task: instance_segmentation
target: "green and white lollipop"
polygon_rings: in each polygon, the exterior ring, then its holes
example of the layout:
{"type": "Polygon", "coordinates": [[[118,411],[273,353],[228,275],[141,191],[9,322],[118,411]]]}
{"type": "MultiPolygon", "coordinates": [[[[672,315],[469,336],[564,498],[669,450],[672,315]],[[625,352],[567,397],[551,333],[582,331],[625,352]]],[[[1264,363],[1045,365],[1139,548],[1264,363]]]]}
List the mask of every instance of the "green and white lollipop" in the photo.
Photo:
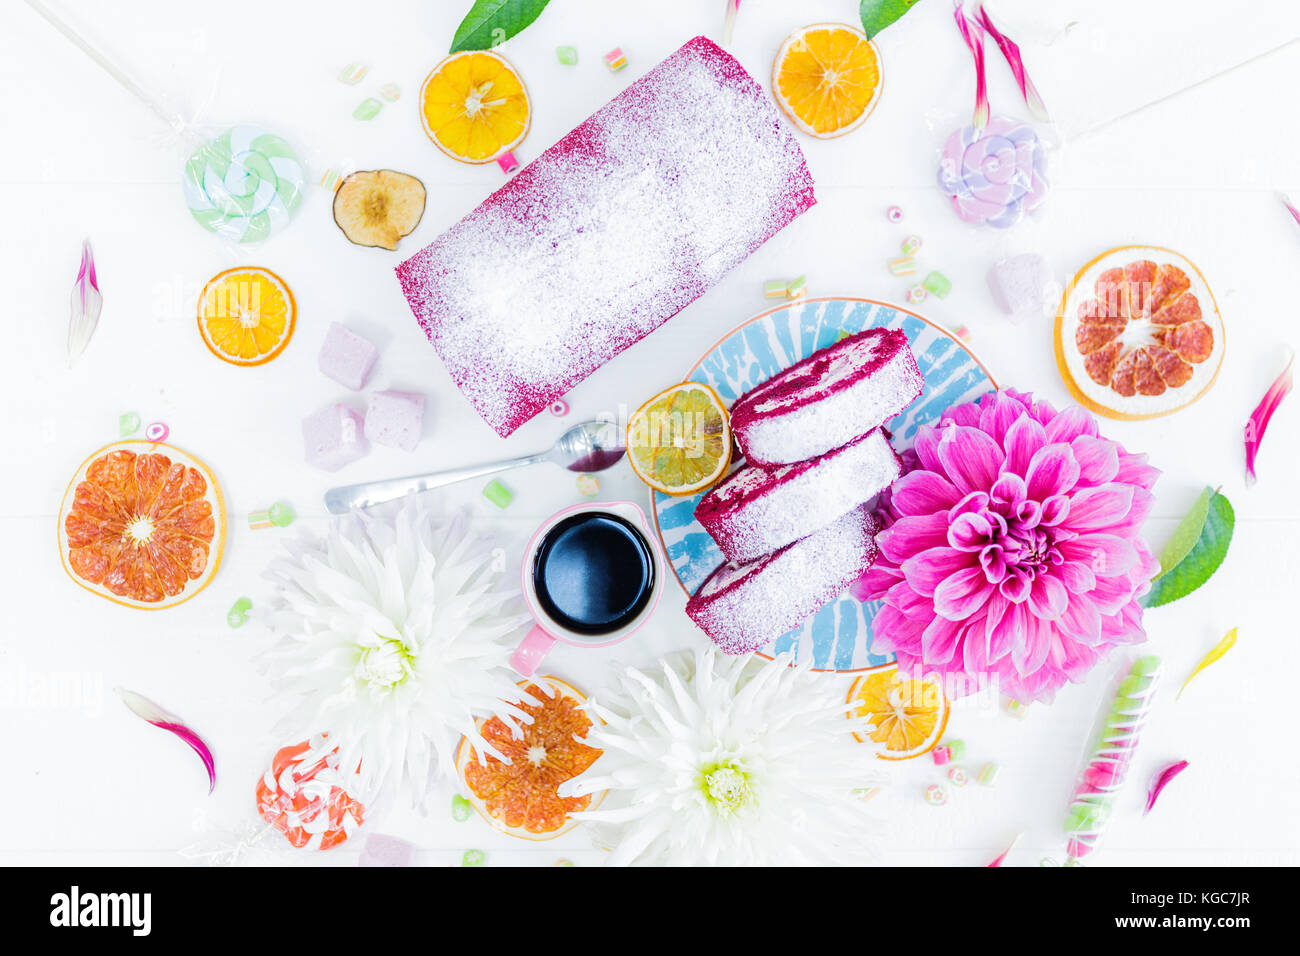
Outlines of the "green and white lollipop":
{"type": "Polygon", "coordinates": [[[245,243],[263,240],[285,226],[302,201],[305,173],[301,162],[285,140],[259,127],[238,124],[199,147],[185,163],[182,184],[187,205],[196,222],[206,229],[234,242],[245,243]]]}

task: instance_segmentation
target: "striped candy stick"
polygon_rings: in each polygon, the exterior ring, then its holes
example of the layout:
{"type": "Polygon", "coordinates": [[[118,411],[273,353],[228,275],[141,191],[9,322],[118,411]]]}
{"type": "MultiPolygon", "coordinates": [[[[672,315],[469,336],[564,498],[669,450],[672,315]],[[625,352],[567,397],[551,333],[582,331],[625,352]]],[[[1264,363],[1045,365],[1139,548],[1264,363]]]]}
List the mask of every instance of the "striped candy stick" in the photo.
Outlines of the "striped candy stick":
{"type": "Polygon", "coordinates": [[[1160,657],[1148,655],[1135,660],[1122,680],[1102,724],[1095,747],[1077,782],[1066,816],[1065,829],[1068,838],[1067,853],[1070,862],[1077,862],[1093,852],[1104,831],[1112,811],[1114,798],[1125,782],[1133,755],[1150,712],[1151,704],[1159,684],[1161,673],[1160,657]]]}

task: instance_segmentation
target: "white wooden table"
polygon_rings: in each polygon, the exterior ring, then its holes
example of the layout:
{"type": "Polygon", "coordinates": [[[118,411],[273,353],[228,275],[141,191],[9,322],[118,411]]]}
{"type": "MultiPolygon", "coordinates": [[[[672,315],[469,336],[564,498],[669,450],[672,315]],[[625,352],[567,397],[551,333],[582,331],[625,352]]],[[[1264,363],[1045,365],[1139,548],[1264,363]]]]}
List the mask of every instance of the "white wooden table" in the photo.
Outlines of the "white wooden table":
{"type": "MultiPolygon", "coordinates": [[[[470,0],[389,0],[272,4],[233,0],[213,10],[148,0],[65,0],[58,8],[151,85],[215,126],[245,120],[279,131],[299,147],[314,181],[323,169],[392,167],[421,177],[430,192],[424,221],[397,255],[349,245],[331,222],[328,193],[314,187],[293,226],[255,251],[227,247],[193,225],[179,195],[180,149],[149,114],[22,3],[0,11],[0,284],[6,302],[0,376],[6,447],[0,472],[0,820],[0,863],[181,863],[176,851],[217,828],[252,819],[253,785],[282,739],[272,730],[281,710],[252,659],[270,640],[259,628],[228,629],[224,614],[238,596],[267,597],[260,572],[293,530],[247,531],[246,513],[288,498],[309,527],[324,527],[321,491],[340,483],[521,453],[547,446],[563,424],[544,414],[502,442],[457,393],[411,317],[390,270],[501,184],[498,168],[456,165],[428,143],[416,118],[415,91],[445,49],[470,0]],[[68,477],[86,454],[116,438],[119,414],[168,422],[174,440],[213,463],[226,489],[232,528],[222,569],[211,587],[181,607],[154,615],[114,606],[68,581],[55,548],[55,517],[68,477]],[[327,402],[353,399],[315,371],[316,351],[330,321],[353,324],[383,347],[373,385],[425,391],[431,403],[426,438],[414,455],[384,448],[333,476],[303,464],[298,421],[327,402]],[[193,328],[196,293],[212,274],[237,263],[266,264],[290,281],[301,309],[296,339],[275,363],[246,371],[213,360],[193,328]],[[83,235],[93,239],[106,304],[99,331],[80,363],[64,367],[67,301],[83,235]],[[194,755],[125,711],[110,689],[132,687],[180,713],[215,749],[220,783],[211,798],[194,755]],[[389,81],[404,94],[369,124],[350,118],[354,105],[389,81]],[[360,87],[334,78],[352,60],[372,67],[360,87]]],[[[764,307],[761,280],[806,272],[812,292],[901,300],[906,284],[885,271],[899,234],[883,215],[895,203],[924,243],[924,261],[953,279],[952,296],[921,307],[936,322],[969,326],[977,353],[999,382],[1067,401],[1051,355],[1050,321],[1013,327],[997,312],[983,283],[987,266],[1006,252],[1040,249],[1062,278],[1102,249],[1135,241],[1176,247],[1199,265],[1215,291],[1228,329],[1227,358],[1215,390],[1190,410],[1150,423],[1104,424],[1104,431],[1164,469],[1148,534],[1157,550],[1203,485],[1221,485],[1236,507],[1238,528],[1227,563],[1204,592],[1147,615],[1152,650],[1163,655],[1176,684],[1229,627],[1240,627],[1239,645],[1175,703],[1163,696],[1099,863],[1191,865],[1300,863],[1300,761],[1296,760],[1297,588],[1300,569],[1300,397],[1282,406],[1262,447],[1259,485],[1244,487],[1240,429],[1296,338],[1300,230],[1275,199],[1275,189],[1300,190],[1300,137],[1287,99],[1300,73],[1300,13],[1284,0],[1251,4],[1251,22],[1234,22],[1210,0],[1006,0],[991,6],[1015,37],[1067,140],[1042,219],[1011,237],[974,231],[955,221],[932,181],[938,143],[972,108],[972,68],[943,0],[929,0],[879,39],[887,81],[877,111],[860,131],[836,142],[803,141],[820,202],[664,328],[574,389],[570,422],[632,406],[674,381],[724,332],[764,307]],[[1149,818],[1139,815],[1146,774],[1178,757],[1192,762],[1149,818]]],[[[1005,768],[996,792],[970,787],[936,810],[919,798],[935,771],[923,760],[892,768],[893,784],[880,802],[886,862],[982,865],[1017,831],[1027,831],[1009,865],[1061,855],[1060,818],[1105,681],[1100,673],[1017,722],[990,705],[957,704],[949,730],[969,742],[972,761],[995,760],[1005,768]]],[[[723,0],[556,0],[535,25],[504,48],[530,86],[536,119],[519,155],[525,162],[694,34],[721,35],[723,0]],[[612,76],[599,60],[614,45],[627,52],[629,69],[612,76]],[[576,69],[556,63],[556,44],[580,48],[576,69]]],[[[527,844],[449,815],[452,783],[443,783],[426,818],[395,808],[370,826],[418,844],[423,863],[450,864],[468,847],[486,849],[490,864],[598,863],[581,828],[551,843],[527,844]]],[[[805,22],[854,19],[854,0],[745,0],[731,49],[765,86],[780,39],[805,22]]],[[[442,507],[467,506],[519,546],[541,517],[578,498],[570,476],[542,466],[506,479],[519,494],[505,513],[483,500],[478,481],[442,494],[442,507]]],[[[549,668],[591,691],[611,660],[643,663],[702,638],[681,612],[684,596],[673,587],[645,636],[610,653],[558,647],[549,668]]],[[[1017,93],[990,43],[993,109],[1015,110],[1017,93]]],[[[279,853],[272,862],[354,865],[361,841],[323,855],[279,853]]],[[[645,497],[641,486],[625,466],[601,479],[603,497],[645,497]]]]}

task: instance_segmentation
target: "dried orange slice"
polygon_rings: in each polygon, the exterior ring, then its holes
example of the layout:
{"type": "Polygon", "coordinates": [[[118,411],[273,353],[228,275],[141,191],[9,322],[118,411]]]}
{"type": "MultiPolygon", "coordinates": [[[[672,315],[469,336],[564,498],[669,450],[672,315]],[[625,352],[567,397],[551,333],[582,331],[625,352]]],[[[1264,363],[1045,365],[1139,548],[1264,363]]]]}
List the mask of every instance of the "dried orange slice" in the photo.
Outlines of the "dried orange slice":
{"type": "Polygon", "coordinates": [[[154,609],[180,604],[202,590],[216,573],[224,546],[226,523],[222,493],[210,469],[199,460],[170,445],[146,441],[122,441],[99,450],[80,466],[65,494],[59,516],[59,548],[65,569],[78,584],[115,602],[134,607],[154,609]]]}
{"type": "Polygon", "coordinates": [[[651,398],[630,416],[627,431],[627,455],[632,468],[645,483],[666,494],[676,496],[692,495],[713,485],[726,475],[732,455],[732,439],[727,409],[715,391],[707,385],[688,381],[670,388],[651,398]]]}
{"type": "MultiPolygon", "coordinates": [[[[938,681],[931,679],[908,679],[899,674],[896,665],[888,665],[860,676],[850,689],[847,700],[854,707],[853,716],[870,718],[873,728],[867,736],[882,746],[880,758],[890,760],[909,759],[927,753],[937,745],[945,730],[949,714],[949,703],[938,681]]],[[[855,737],[862,742],[862,737],[855,733],[855,737]]]]}
{"type": "Polygon", "coordinates": [[[198,328],[205,344],[214,355],[231,364],[243,366],[261,365],[277,357],[287,345],[294,331],[296,319],[296,302],[287,284],[275,273],[261,267],[237,267],[220,272],[208,282],[200,295],[198,307],[198,328]]]}
{"type": "Polygon", "coordinates": [[[1062,377],[1077,401],[1098,414],[1121,420],[1149,419],[1169,414],[1197,401],[1213,384],[1223,360],[1225,333],[1221,315],[1204,277],[1190,261],[1174,251],[1152,246],[1126,246],[1107,251],[1081,268],[1065,291],[1055,327],[1055,354],[1062,377]]]}
{"type": "Polygon", "coordinates": [[[427,136],[447,155],[462,162],[477,164],[490,162],[516,147],[527,134],[531,119],[531,107],[526,87],[514,67],[503,57],[490,50],[453,54],[439,63],[424,81],[420,93],[421,116],[427,136]]]}
{"type": "Polygon", "coordinates": [[[883,87],[880,56],[877,49],[861,30],[843,23],[821,23],[805,27],[790,35],[779,50],[773,63],[772,90],[778,105],[801,131],[818,138],[834,138],[858,128],[872,112],[883,87]]]}
{"type": "Polygon", "coordinates": [[[546,676],[519,683],[541,703],[526,701],[519,706],[533,717],[533,723],[522,725],[523,738],[515,737],[510,726],[498,716],[478,723],[481,735],[512,761],[509,765],[488,754],[481,763],[477,753],[463,739],[457,753],[458,771],[469,792],[471,802],[494,828],[531,841],[550,839],[570,830],[577,822],[568,814],[593,807],[593,795],[562,798],[557,792],[560,785],[585,771],[603,752],[581,743],[593,721],[578,707],[586,698],[572,686],[557,678],[546,676]]]}

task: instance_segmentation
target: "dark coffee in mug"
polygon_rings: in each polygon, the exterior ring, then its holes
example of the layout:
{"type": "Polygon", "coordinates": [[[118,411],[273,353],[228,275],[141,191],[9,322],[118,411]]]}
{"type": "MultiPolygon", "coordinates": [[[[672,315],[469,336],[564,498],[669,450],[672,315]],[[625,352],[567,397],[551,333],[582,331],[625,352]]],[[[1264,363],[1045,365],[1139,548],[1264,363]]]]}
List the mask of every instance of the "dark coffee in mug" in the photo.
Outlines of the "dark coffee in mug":
{"type": "Polygon", "coordinates": [[[575,633],[595,636],[613,633],[636,620],[651,598],[655,582],[655,567],[651,549],[639,530],[618,515],[602,512],[584,512],[565,518],[548,531],[535,553],[532,572],[534,588],[541,608],[560,626],[575,633]]]}

